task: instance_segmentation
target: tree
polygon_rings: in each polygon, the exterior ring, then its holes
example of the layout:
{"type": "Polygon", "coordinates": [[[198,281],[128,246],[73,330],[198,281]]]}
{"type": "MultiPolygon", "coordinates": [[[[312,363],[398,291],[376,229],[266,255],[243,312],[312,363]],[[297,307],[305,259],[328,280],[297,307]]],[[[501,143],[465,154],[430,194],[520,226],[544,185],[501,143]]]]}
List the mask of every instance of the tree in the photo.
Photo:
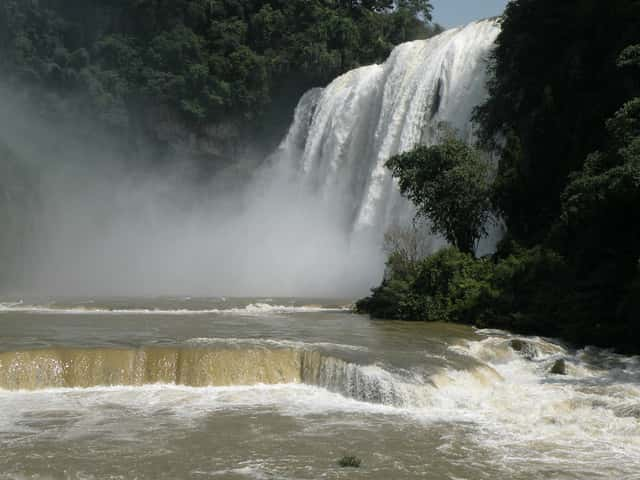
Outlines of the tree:
{"type": "Polygon", "coordinates": [[[441,144],[429,147],[421,146],[409,152],[392,157],[386,164],[399,182],[400,190],[418,207],[418,215],[429,219],[435,232],[441,234],[462,252],[472,254],[479,239],[486,234],[486,225],[490,217],[490,166],[482,153],[448,133],[441,144]]]}
{"type": "Polygon", "coordinates": [[[576,291],[579,296],[597,304],[588,311],[600,320],[607,318],[609,324],[630,324],[629,318],[619,317],[620,308],[633,285],[638,283],[638,267],[640,259],[640,214],[636,206],[640,203],[640,96],[625,104],[607,124],[610,148],[603,152],[595,152],[589,156],[582,170],[572,175],[569,183],[562,196],[562,213],[556,227],[563,242],[559,245],[576,272],[576,291]]]}
{"type": "MultiPolygon", "coordinates": [[[[512,157],[499,167],[497,175],[504,190],[496,198],[512,237],[524,245],[531,246],[543,242],[561,210],[560,196],[567,184],[571,173],[581,169],[589,153],[602,148],[606,142],[606,133],[602,126],[630,96],[637,80],[616,66],[616,58],[626,46],[640,42],[640,4],[634,0],[610,0],[606,2],[591,0],[542,1],[538,0],[512,0],[507,6],[501,21],[501,32],[491,58],[492,76],[489,83],[489,97],[476,113],[481,137],[486,146],[493,146],[501,154],[504,145],[500,140],[510,135],[509,151],[504,154],[512,157]],[[515,143],[519,145],[518,159],[512,158],[515,143]]],[[[630,49],[620,61],[630,63],[638,50],[630,49]]]]}
{"type": "Polygon", "coordinates": [[[400,224],[393,225],[385,232],[383,246],[384,252],[388,255],[398,254],[405,264],[413,264],[426,257],[435,250],[434,239],[430,236],[426,230],[429,226],[425,224],[421,224],[416,222],[409,226],[399,225],[400,224]]]}
{"type": "MultiPolygon", "coordinates": [[[[234,122],[244,128],[275,129],[274,138],[283,135],[281,129],[267,124],[286,125],[298,98],[307,89],[324,85],[345,71],[359,66],[383,61],[396,44],[437,33],[437,28],[430,25],[431,6],[429,0],[342,0],[338,1],[314,0],[176,0],[172,1],[148,0],[44,0],[38,1],[0,0],[0,66],[4,79],[21,86],[31,83],[41,86],[58,96],[53,105],[84,95],[77,103],[79,110],[101,110],[104,105],[116,105],[136,123],[145,123],[138,115],[155,111],[158,103],[170,108],[192,127],[216,121],[234,122]]],[[[64,111],[69,115],[77,113],[67,105],[64,111]]]]}
{"type": "MultiPolygon", "coordinates": [[[[561,213],[550,236],[553,247],[565,257],[572,272],[570,314],[565,316],[580,327],[581,340],[591,343],[615,344],[626,349],[634,348],[627,341],[629,333],[640,330],[638,302],[634,300],[640,284],[640,214],[636,206],[640,203],[640,97],[635,97],[625,103],[606,124],[606,148],[588,155],[582,169],[570,175],[568,184],[561,196],[561,213]]],[[[639,65],[637,45],[623,50],[617,62],[621,69],[637,70],[639,65]]]]}

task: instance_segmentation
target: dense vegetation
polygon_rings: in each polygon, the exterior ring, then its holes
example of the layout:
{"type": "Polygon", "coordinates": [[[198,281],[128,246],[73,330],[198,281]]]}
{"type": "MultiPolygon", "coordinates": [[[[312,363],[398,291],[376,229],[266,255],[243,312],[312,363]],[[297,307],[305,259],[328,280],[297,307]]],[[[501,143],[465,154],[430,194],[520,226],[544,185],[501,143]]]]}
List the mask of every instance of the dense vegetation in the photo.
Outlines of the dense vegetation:
{"type": "MultiPolygon", "coordinates": [[[[489,100],[476,111],[481,130],[481,146],[498,154],[499,160],[491,194],[493,209],[506,223],[507,233],[494,256],[479,259],[454,247],[408,265],[391,254],[383,284],[357,305],[360,310],[379,316],[410,319],[456,321],[566,338],[574,342],[616,347],[624,351],[640,351],[640,184],[640,1],[616,0],[604,4],[595,0],[548,1],[542,0],[513,0],[507,7],[494,56],[489,100]]],[[[425,188],[417,181],[413,188],[425,188]]]]}
{"type": "Polygon", "coordinates": [[[542,241],[561,211],[561,197],[571,173],[581,169],[588,154],[606,146],[608,141],[604,123],[627,101],[638,93],[638,74],[627,68],[619,69],[616,60],[625,48],[640,41],[640,5],[635,0],[612,0],[605,3],[597,0],[573,0],[560,2],[547,0],[516,0],[508,4],[502,22],[502,32],[498,39],[493,61],[493,80],[489,83],[490,99],[479,109],[478,120],[485,145],[491,146],[492,140],[505,136],[509,139],[500,167],[496,205],[507,223],[511,234],[521,243],[533,245],[542,241]]]}
{"type": "Polygon", "coordinates": [[[309,87],[323,85],[344,71],[360,65],[384,60],[395,44],[433,34],[439,27],[431,25],[431,6],[427,0],[262,0],[42,0],[38,1],[2,0],[0,4],[0,77],[39,95],[38,100],[43,109],[57,116],[89,112],[96,113],[108,125],[117,129],[131,129],[152,110],[160,106],[167,107],[192,129],[204,124],[224,120],[244,124],[268,124],[268,113],[281,110],[288,116],[300,94],[309,87]]]}
{"type": "Polygon", "coordinates": [[[434,231],[442,235],[453,245],[465,253],[471,253],[475,250],[478,240],[485,234],[490,208],[490,170],[489,165],[480,152],[455,137],[454,132],[449,132],[444,135],[441,143],[430,147],[421,146],[412,151],[392,157],[386,164],[399,181],[400,190],[418,207],[418,214],[430,220],[434,231]]]}

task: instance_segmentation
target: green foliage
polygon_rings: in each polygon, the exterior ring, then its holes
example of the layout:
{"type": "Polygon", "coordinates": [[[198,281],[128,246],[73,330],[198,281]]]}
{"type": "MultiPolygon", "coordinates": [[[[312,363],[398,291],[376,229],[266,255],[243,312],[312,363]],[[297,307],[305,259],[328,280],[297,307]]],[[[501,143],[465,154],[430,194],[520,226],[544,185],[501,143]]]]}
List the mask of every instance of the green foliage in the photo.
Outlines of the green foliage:
{"type": "MultiPolygon", "coordinates": [[[[398,264],[393,254],[387,266],[387,273],[381,286],[372,290],[372,295],[356,303],[356,311],[380,318],[419,321],[441,321],[471,324],[484,328],[488,327],[506,329],[527,334],[542,334],[550,336],[560,336],[571,341],[607,346],[615,345],[626,350],[633,349],[619,324],[607,324],[590,312],[595,303],[592,298],[581,296],[576,293],[574,272],[566,259],[552,250],[539,247],[528,249],[506,240],[495,258],[477,259],[452,247],[443,250],[419,262],[398,264]]],[[[634,283],[634,287],[627,292],[624,314],[627,318],[638,313],[639,304],[633,295],[638,292],[638,283],[634,283]]],[[[634,320],[637,330],[637,316],[634,320]]]]}
{"type": "Polygon", "coordinates": [[[401,192],[409,198],[418,208],[419,215],[426,217],[432,222],[434,231],[443,235],[452,244],[456,246],[463,252],[472,253],[478,240],[486,233],[486,226],[490,211],[490,171],[489,164],[477,150],[449,134],[440,144],[428,147],[422,146],[411,151],[391,158],[387,163],[393,174],[399,181],[401,192]]]}
{"type": "Polygon", "coordinates": [[[632,351],[638,351],[638,268],[640,257],[640,218],[637,207],[640,197],[640,63],[640,4],[632,0],[616,0],[603,5],[592,0],[545,2],[538,0],[514,0],[507,6],[492,63],[489,100],[476,111],[483,145],[494,148],[501,156],[492,196],[495,210],[506,221],[508,239],[496,256],[492,287],[484,301],[487,309],[479,322],[529,332],[561,336],[579,343],[592,343],[632,351]]]}
{"type": "Polygon", "coordinates": [[[596,152],[588,157],[583,169],[570,177],[570,182],[561,197],[562,212],[554,228],[552,237],[557,249],[564,253],[575,274],[573,288],[576,304],[582,307],[576,314],[583,324],[597,326],[598,338],[613,338],[624,344],[625,335],[619,333],[637,324],[637,318],[629,317],[628,312],[635,309],[629,299],[629,292],[635,290],[640,252],[640,215],[637,208],[640,197],[640,98],[635,98],[624,105],[606,125],[610,140],[608,149],[603,152],[596,152]]]}
{"type": "Polygon", "coordinates": [[[631,45],[623,50],[618,58],[617,64],[619,68],[632,67],[640,67],[640,45],[631,45]]]}
{"type": "Polygon", "coordinates": [[[544,240],[561,209],[560,195],[568,183],[570,173],[582,167],[588,154],[603,147],[607,138],[602,124],[630,97],[639,93],[640,77],[632,68],[619,69],[617,64],[630,65],[637,59],[637,49],[628,45],[640,43],[640,4],[634,0],[612,0],[605,3],[592,0],[545,1],[537,0],[514,0],[507,5],[492,62],[493,75],[489,85],[490,97],[476,113],[484,143],[502,150],[500,138],[512,137],[505,153],[508,158],[499,168],[496,201],[512,236],[522,244],[532,246],[544,240]],[[516,141],[519,145],[518,155],[512,150],[516,141]]]}
{"type": "Polygon", "coordinates": [[[395,253],[390,256],[384,281],[380,287],[373,289],[371,297],[360,300],[356,305],[356,310],[362,313],[368,313],[376,317],[417,321],[445,321],[473,323],[479,314],[480,299],[490,287],[492,264],[486,259],[476,260],[472,255],[461,252],[452,246],[422,260],[408,264],[395,253]]]}
{"type": "Polygon", "coordinates": [[[417,305],[420,300],[416,295],[413,287],[418,271],[418,266],[416,262],[409,261],[399,252],[390,253],[386,266],[385,278],[380,286],[372,290],[372,295],[357,302],[355,306],[356,311],[360,313],[368,313],[377,318],[411,320],[418,320],[420,314],[417,305]]]}
{"type": "Polygon", "coordinates": [[[418,271],[413,287],[420,299],[418,306],[423,316],[421,319],[432,321],[452,321],[464,323],[473,323],[479,314],[479,299],[490,286],[489,282],[491,277],[492,266],[488,260],[484,259],[476,260],[472,255],[461,252],[453,247],[443,250],[421,262],[418,271]]]}
{"type": "MultiPolygon", "coordinates": [[[[0,70],[18,85],[40,86],[62,98],[78,100],[65,105],[65,110],[98,110],[104,119],[113,119],[116,127],[127,128],[133,114],[161,103],[180,113],[185,121],[194,125],[231,118],[242,122],[261,118],[278,99],[290,103],[308,88],[324,84],[348,69],[383,60],[397,43],[434,34],[439,29],[430,25],[431,4],[426,0],[404,0],[400,2],[383,1],[269,0],[180,0],[169,2],[158,0],[97,0],[89,2],[53,0],[34,2],[6,0],[0,6],[0,70]]],[[[56,101],[44,106],[52,109],[56,101]]]]}
{"type": "MultiPolygon", "coordinates": [[[[637,335],[639,330],[638,279],[638,267],[640,259],[640,214],[637,209],[640,199],[640,98],[634,98],[626,103],[606,124],[608,149],[588,155],[582,170],[569,175],[567,186],[559,197],[561,212],[547,234],[547,243],[526,250],[506,241],[497,255],[490,295],[484,299],[487,309],[480,323],[526,332],[560,336],[581,344],[587,343],[605,346],[615,346],[621,350],[633,352],[638,350],[637,335]]],[[[507,200],[517,198],[518,192],[510,193],[498,187],[507,200]]]]}
{"type": "Polygon", "coordinates": [[[562,310],[567,301],[568,290],[572,277],[564,258],[552,250],[536,247],[532,249],[523,248],[507,240],[502,245],[494,263],[490,288],[485,291],[482,300],[482,315],[477,319],[478,325],[510,329],[525,333],[543,333],[547,335],[560,335],[559,325],[563,317],[562,310]]]}

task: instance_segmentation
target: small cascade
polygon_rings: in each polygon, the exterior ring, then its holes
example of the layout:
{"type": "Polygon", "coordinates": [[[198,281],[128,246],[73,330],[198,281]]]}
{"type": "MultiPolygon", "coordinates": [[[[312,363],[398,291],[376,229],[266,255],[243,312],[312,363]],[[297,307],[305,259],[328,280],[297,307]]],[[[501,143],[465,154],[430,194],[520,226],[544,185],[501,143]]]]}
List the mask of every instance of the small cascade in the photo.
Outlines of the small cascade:
{"type": "Polygon", "coordinates": [[[195,387],[262,384],[299,383],[302,357],[300,352],[292,349],[236,348],[221,349],[148,347],[138,349],[58,348],[0,353],[0,388],[8,390],[37,390],[51,388],[86,388],[100,386],[140,386],[150,384],[171,384],[195,387]]]}
{"type": "Polygon", "coordinates": [[[251,347],[192,348],[182,347],[147,347],[134,349],[82,348],[54,348],[0,353],[0,388],[7,390],[38,390],[52,388],[85,388],[101,386],[140,386],[152,384],[167,384],[194,387],[233,386],[263,384],[304,384],[321,387],[358,400],[394,405],[407,404],[403,395],[406,388],[398,377],[378,367],[358,365],[308,348],[266,348],[258,345],[251,347]]]}
{"type": "Polygon", "coordinates": [[[399,372],[391,372],[377,365],[362,366],[333,357],[324,357],[314,353],[307,356],[302,375],[304,383],[320,387],[335,393],[361,401],[399,407],[412,407],[427,406],[433,386],[417,376],[403,375],[399,372]]]}
{"type": "MultiPolygon", "coordinates": [[[[413,371],[389,370],[377,365],[363,365],[325,354],[316,349],[305,346],[298,348],[281,348],[267,347],[263,345],[208,347],[146,347],[135,349],[84,348],[54,348],[0,353],[0,389],[12,391],[115,386],[138,387],[155,384],[195,387],[214,387],[289,384],[302,384],[323,389],[362,402],[405,408],[425,408],[432,405],[433,391],[456,380],[447,376],[451,371],[425,377],[413,371]]],[[[482,365],[471,367],[466,373],[484,386],[500,380],[500,376],[487,367],[482,365]]]]}

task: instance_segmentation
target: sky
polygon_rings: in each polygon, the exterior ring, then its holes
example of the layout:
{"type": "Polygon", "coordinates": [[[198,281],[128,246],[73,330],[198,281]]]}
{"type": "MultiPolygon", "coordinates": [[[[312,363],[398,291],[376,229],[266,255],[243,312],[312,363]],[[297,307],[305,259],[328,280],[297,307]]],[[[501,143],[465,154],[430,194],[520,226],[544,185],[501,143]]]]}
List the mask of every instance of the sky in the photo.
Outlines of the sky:
{"type": "Polygon", "coordinates": [[[430,0],[434,8],[434,21],[446,27],[453,27],[464,24],[483,18],[500,15],[503,11],[509,0],[430,0]]]}

